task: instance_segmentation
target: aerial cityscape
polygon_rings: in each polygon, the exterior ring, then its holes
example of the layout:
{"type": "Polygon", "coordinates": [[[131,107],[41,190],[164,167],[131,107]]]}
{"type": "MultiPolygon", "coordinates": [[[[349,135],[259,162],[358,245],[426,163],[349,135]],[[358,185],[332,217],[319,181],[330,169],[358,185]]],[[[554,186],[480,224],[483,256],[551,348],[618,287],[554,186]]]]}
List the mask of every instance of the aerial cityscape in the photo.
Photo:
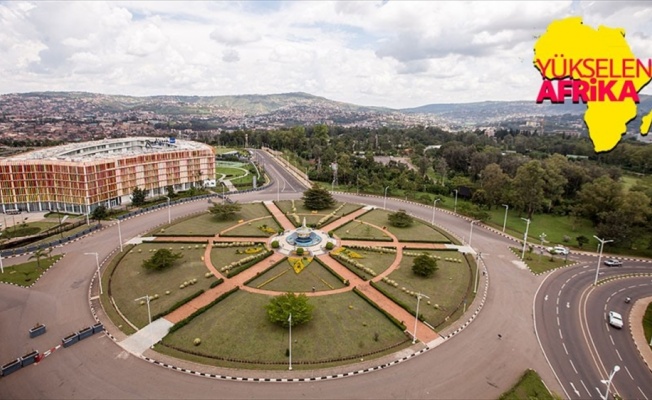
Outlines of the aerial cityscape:
{"type": "Polygon", "coordinates": [[[647,134],[652,121],[652,10],[646,2],[572,1],[376,1],[69,1],[0,3],[0,72],[0,356],[0,398],[32,398],[407,399],[652,399],[652,135],[647,134]]]}

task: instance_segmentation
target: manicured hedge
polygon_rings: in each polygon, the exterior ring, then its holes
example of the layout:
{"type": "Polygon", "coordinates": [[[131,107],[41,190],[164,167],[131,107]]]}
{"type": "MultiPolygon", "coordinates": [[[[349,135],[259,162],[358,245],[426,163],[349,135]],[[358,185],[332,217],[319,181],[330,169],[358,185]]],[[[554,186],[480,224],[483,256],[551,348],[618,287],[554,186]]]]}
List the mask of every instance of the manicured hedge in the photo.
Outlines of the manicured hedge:
{"type": "Polygon", "coordinates": [[[175,303],[170,307],[166,310],[157,314],[152,317],[152,320],[155,320],[171,313],[182,306],[196,298],[206,292],[202,289],[175,303]]]}
{"type": "Polygon", "coordinates": [[[239,290],[239,286],[238,286],[224,293],[210,303],[205,306],[200,308],[186,318],[178,322],[171,327],[168,333],[172,333],[176,331],[191,322],[195,318],[202,314],[209,309],[232,294],[239,290]]]}
{"type": "Polygon", "coordinates": [[[407,328],[404,324],[374,302],[361,292],[358,288],[354,288],[353,291],[355,293],[373,307],[379,311],[385,316],[393,323],[404,332],[407,328]]]}
{"type": "MultiPolygon", "coordinates": [[[[408,305],[398,299],[390,293],[387,291],[383,289],[381,285],[375,282],[371,281],[370,283],[372,287],[373,287],[382,293],[391,300],[411,314],[415,315],[416,312],[408,305]]],[[[424,320],[423,315],[419,314],[419,320],[423,321],[424,320]]]]}
{"type": "Polygon", "coordinates": [[[348,287],[351,283],[346,279],[345,279],[335,271],[326,264],[320,259],[318,257],[314,257],[313,261],[315,261],[323,267],[339,280],[348,287]]]}
{"type": "Polygon", "coordinates": [[[288,257],[284,257],[278,261],[262,271],[256,274],[256,275],[244,282],[244,285],[248,285],[248,284],[273,268],[286,261],[288,257]]]}
{"type": "Polygon", "coordinates": [[[229,278],[230,278],[242,272],[256,264],[262,261],[270,256],[274,253],[272,250],[268,250],[264,253],[261,254],[265,255],[261,257],[251,261],[229,270],[229,272],[225,275],[229,278]]]}

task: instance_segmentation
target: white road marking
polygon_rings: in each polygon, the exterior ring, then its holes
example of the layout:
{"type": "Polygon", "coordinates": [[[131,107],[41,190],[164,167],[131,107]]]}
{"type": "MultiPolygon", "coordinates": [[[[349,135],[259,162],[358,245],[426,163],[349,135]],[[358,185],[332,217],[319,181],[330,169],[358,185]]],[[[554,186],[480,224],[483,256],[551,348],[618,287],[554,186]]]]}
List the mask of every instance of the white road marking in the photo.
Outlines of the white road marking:
{"type": "Polygon", "coordinates": [[[544,301],[547,301],[548,299],[548,295],[547,295],[544,297],[544,301]]]}
{"type": "Polygon", "coordinates": [[[590,393],[588,389],[582,380],[579,381],[582,383],[582,384],[587,393],[590,395],[590,393]]]}
{"type": "Polygon", "coordinates": [[[648,398],[643,392],[640,387],[637,386],[637,387],[645,399],[648,400],[648,398]]]}
{"type": "Polygon", "coordinates": [[[559,330],[559,334],[561,339],[563,340],[563,336],[560,328],[559,330]]]}
{"type": "Polygon", "coordinates": [[[562,342],[563,347],[566,354],[567,355],[569,354],[567,350],[567,346],[566,348],[565,343],[562,342]]]}
{"type": "Polygon", "coordinates": [[[557,317],[557,321],[558,327],[560,324],[560,320],[558,315],[557,317]]]}
{"type": "Polygon", "coordinates": [[[628,374],[633,381],[634,379],[627,367],[628,366],[624,366],[625,369],[628,374]]]}
{"type": "Polygon", "coordinates": [[[566,307],[569,308],[570,308],[570,302],[567,302],[566,307]]]}
{"type": "Polygon", "coordinates": [[[618,357],[622,362],[623,360],[618,350],[616,349],[615,348],[616,354],[617,352],[618,357]]]}
{"type": "Polygon", "coordinates": [[[571,365],[575,372],[575,373],[579,373],[578,372],[573,363],[571,359],[569,359],[569,361],[571,365]]]}
{"type": "Polygon", "coordinates": [[[615,343],[612,336],[610,335],[609,335],[612,345],[615,345],[615,343]]]}
{"type": "Polygon", "coordinates": [[[580,392],[576,389],[572,382],[569,382],[574,391],[578,397],[580,396],[580,392]]]}

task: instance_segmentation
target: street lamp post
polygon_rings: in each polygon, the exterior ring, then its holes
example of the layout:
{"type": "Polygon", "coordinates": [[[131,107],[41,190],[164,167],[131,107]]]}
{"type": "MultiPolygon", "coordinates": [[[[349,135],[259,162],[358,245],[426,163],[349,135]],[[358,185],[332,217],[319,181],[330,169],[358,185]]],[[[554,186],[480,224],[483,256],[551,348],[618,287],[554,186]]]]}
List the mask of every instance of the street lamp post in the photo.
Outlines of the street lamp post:
{"type": "Polygon", "coordinates": [[[434,225],[435,217],[436,206],[437,202],[441,200],[442,199],[438,198],[434,200],[433,205],[433,211],[432,215],[431,224],[434,225]]]}
{"type": "Polygon", "coordinates": [[[122,241],[121,228],[120,219],[117,219],[119,235],[119,242],[120,252],[124,251],[123,250],[123,245],[122,241]]]}
{"type": "Polygon", "coordinates": [[[524,236],[524,242],[522,251],[521,260],[523,260],[526,247],[528,234],[529,230],[529,226],[531,221],[528,217],[528,219],[524,218],[520,218],[525,221],[526,221],[527,225],[526,226],[526,230],[524,236]]]}
{"type": "Polygon", "coordinates": [[[458,190],[456,189],[454,190],[455,194],[454,208],[454,212],[456,213],[457,202],[458,190]]]}
{"type": "MultiPolygon", "coordinates": [[[[4,270],[2,258],[1,251],[0,252],[0,273],[4,274],[4,270]]],[[[0,232],[0,234],[1,236],[3,232],[0,232]]],[[[6,230],[6,227],[5,228],[6,230]]]]}
{"type": "Polygon", "coordinates": [[[93,255],[95,256],[97,272],[98,280],[99,284],[100,294],[104,294],[103,293],[101,278],[100,271],[99,256],[97,252],[89,252],[87,253],[83,253],[86,255],[93,255]]]}
{"type": "Polygon", "coordinates": [[[475,281],[474,290],[474,294],[478,293],[477,292],[478,283],[479,279],[479,272],[481,256],[481,252],[477,253],[476,262],[475,281]]]}
{"type": "Polygon", "coordinates": [[[541,258],[542,253],[543,255],[544,243],[545,239],[547,235],[545,233],[541,233],[539,236],[541,243],[541,247],[539,261],[541,258]]]}
{"type": "Polygon", "coordinates": [[[151,324],[152,320],[151,319],[150,300],[150,296],[148,295],[141,297],[134,300],[135,301],[146,300],[147,305],[148,315],[149,324],[151,324]]]}
{"type": "Polygon", "coordinates": [[[417,336],[416,337],[417,331],[418,320],[419,312],[419,306],[421,297],[424,297],[429,299],[429,297],[421,293],[417,293],[417,306],[416,310],[414,327],[412,344],[415,344],[417,336]]]}
{"type": "Polygon", "coordinates": [[[594,282],[594,286],[598,284],[597,283],[599,272],[602,255],[603,249],[605,243],[613,242],[613,240],[605,240],[593,235],[593,237],[597,239],[600,243],[599,250],[599,256],[597,265],[596,269],[596,273],[594,282]]]}
{"type": "Polygon", "coordinates": [[[289,370],[292,370],[292,340],[291,333],[292,319],[292,315],[290,312],[288,320],[289,324],[289,370]]]}
{"type": "Polygon", "coordinates": [[[504,222],[502,232],[505,232],[506,226],[507,217],[508,213],[509,205],[505,204],[502,205],[506,208],[505,211],[504,222]]]}
{"type": "Polygon", "coordinates": [[[172,223],[171,222],[170,205],[170,198],[167,196],[162,196],[165,197],[167,199],[168,217],[168,224],[172,223]]]}
{"type": "Polygon", "coordinates": [[[616,372],[620,371],[620,367],[617,365],[615,365],[612,372],[610,374],[608,380],[601,380],[601,382],[607,386],[605,394],[600,397],[604,400],[608,400],[609,392],[612,380],[616,372]]]}
{"type": "Polygon", "coordinates": [[[386,188],[385,186],[384,193],[384,198],[383,209],[386,209],[387,189],[388,191],[389,187],[388,185],[386,188]]]}
{"type": "Polygon", "coordinates": [[[473,224],[477,222],[480,222],[480,220],[474,220],[472,221],[471,222],[470,230],[469,243],[469,247],[471,247],[472,242],[473,224]]]}

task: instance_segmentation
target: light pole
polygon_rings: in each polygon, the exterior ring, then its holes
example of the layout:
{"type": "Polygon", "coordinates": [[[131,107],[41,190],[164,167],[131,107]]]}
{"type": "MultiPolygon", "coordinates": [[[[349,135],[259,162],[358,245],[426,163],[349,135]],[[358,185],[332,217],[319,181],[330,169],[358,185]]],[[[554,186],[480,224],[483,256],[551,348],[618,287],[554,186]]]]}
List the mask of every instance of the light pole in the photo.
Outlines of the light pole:
{"type": "Polygon", "coordinates": [[[147,305],[148,315],[149,324],[151,324],[151,319],[150,300],[150,296],[148,295],[133,300],[136,301],[146,300],[147,305]]]}
{"type": "Polygon", "coordinates": [[[170,198],[167,196],[162,196],[165,197],[167,199],[168,217],[168,224],[172,223],[171,222],[170,205],[170,198]]]}
{"type": "Polygon", "coordinates": [[[436,206],[437,202],[441,200],[442,199],[438,198],[434,200],[433,205],[433,211],[432,215],[431,224],[434,225],[435,216],[436,206]]]}
{"type": "Polygon", "coordinates": [[[474,220],[472,221],[471,222],[470,230],[469,243],[469,247],[471,247],[472,242],[473,224],[477,222],[480,222],[480,220],[474,220]]]}
{"type": "Polygon", "coordinates": [[[359,195],[359,174],[357,174],[356,177],[356,195],[359,195]]]}
{"type": "Polygon", "coordinates": [[[94,255],[96,260],[97,273],[98,279],[99,284],[100,294],[103,294],[102,284],[101,280],[100,269],[99,260],[99,256],[97,252],[90,252],[86,253],[83,254],[87,255],[94,255]]]}
{"type": "Polygon", "coordinates": [[[597,285],[598,276],[600,267],[601,260],[603,249],[605,243],[613,242],[613,240],[605,240],[593,235],[593,237],[597,239],[600,243],[599,250],[600,248],[598,261],[597,265],[595,278],[594,282],[594,286],[597,285]]]}
{"type": "Polygon", "coordinates": [[[415,344],[417,336],[416,337],[418,321],[419,310],[419,306],[421,297],[424,297],[429,299],[429,297],[421,293],[417,293],[417,306],[416,310],[414,327],[412,344],[415,344]]]}
{"type": "Polygon", "coordinates": [[[119,242],[120,252],[124,251],[123,250],[122,237],[121,232],[121,228],[120,219],[117,219],[119,235],[119,242]]]}
{"type": "Polygon", "coordinates": [[[385,186],[384,193],[384,198],[383,209],[386,209],[387,189],[388,191],[389,187],[388,185],[386,188],[385,186]]]}
{"type": "MultiPolygon", "coordinates": [[[[4,269],[2,259],[1,250],[0,252],[0,273],[4,274],[4,269]]],[[[1,236],[3,232],[0,232],[0,234],[1,236]]],[[[5,228],[6,230],[6,227],[5,228]]]]}
{"type": "Polygon", "coordinates": [[[604,396],[600,396],[603,400],[607,400],[608,398],[610,388],[613,377],[617,371],[618,372],[621,368],[617,365],[615,365],[612,372],[610,374],[608,380],[601,380],[602,383],[607,385],[606,391],[604,396]]]}
{"type": "Polygon", "coordinates": [[[541,247],[539,260],[541,259],[541,255],[543,254],[544,249],[543,247],[546,236],[546,234],[545,233],[541,233],[539,236],[541,243],[541,247]]]}
{"type": "Polygon", "coordinates": [[[528,234],[529,230],[529,226],[531,221],[528,217],[528,219],[524,218],[520,218],[523,220],[527,222],[526,229],[524,236],[524,242],[522,251],[521,260],[525,259],[524,258],[524,254],[526,247],[528,234]]]}
{"type": "Polygon", "coordinates": [[[504,222],[502,232],[504,233],[506,228],[506,224],[507,218],[508,213],[509,205],[505,204],[502,205],[506,208],[505,211],[504,222]]]}
{"type": "Polygon", "coordinates": [[[291,332],[292,320],[292,316],[290,312],[288,320],[289,324],[289,370],[292,370],[292,341],[291,332]]]}
{"type": "Polygon", "coordinates": [[[481,256],[481,252],[477,253],[476,262],[475,281],[474,290],[474,294],[478,293],[477,292],[479,273],[480,264],[481,256]]]}
{"type": "Polygon", "coordinates": [[[454,208],[454,212],[456,213],[457,202],[458,190],[456,189],[454,190],[455,194],[454,208]]]}

